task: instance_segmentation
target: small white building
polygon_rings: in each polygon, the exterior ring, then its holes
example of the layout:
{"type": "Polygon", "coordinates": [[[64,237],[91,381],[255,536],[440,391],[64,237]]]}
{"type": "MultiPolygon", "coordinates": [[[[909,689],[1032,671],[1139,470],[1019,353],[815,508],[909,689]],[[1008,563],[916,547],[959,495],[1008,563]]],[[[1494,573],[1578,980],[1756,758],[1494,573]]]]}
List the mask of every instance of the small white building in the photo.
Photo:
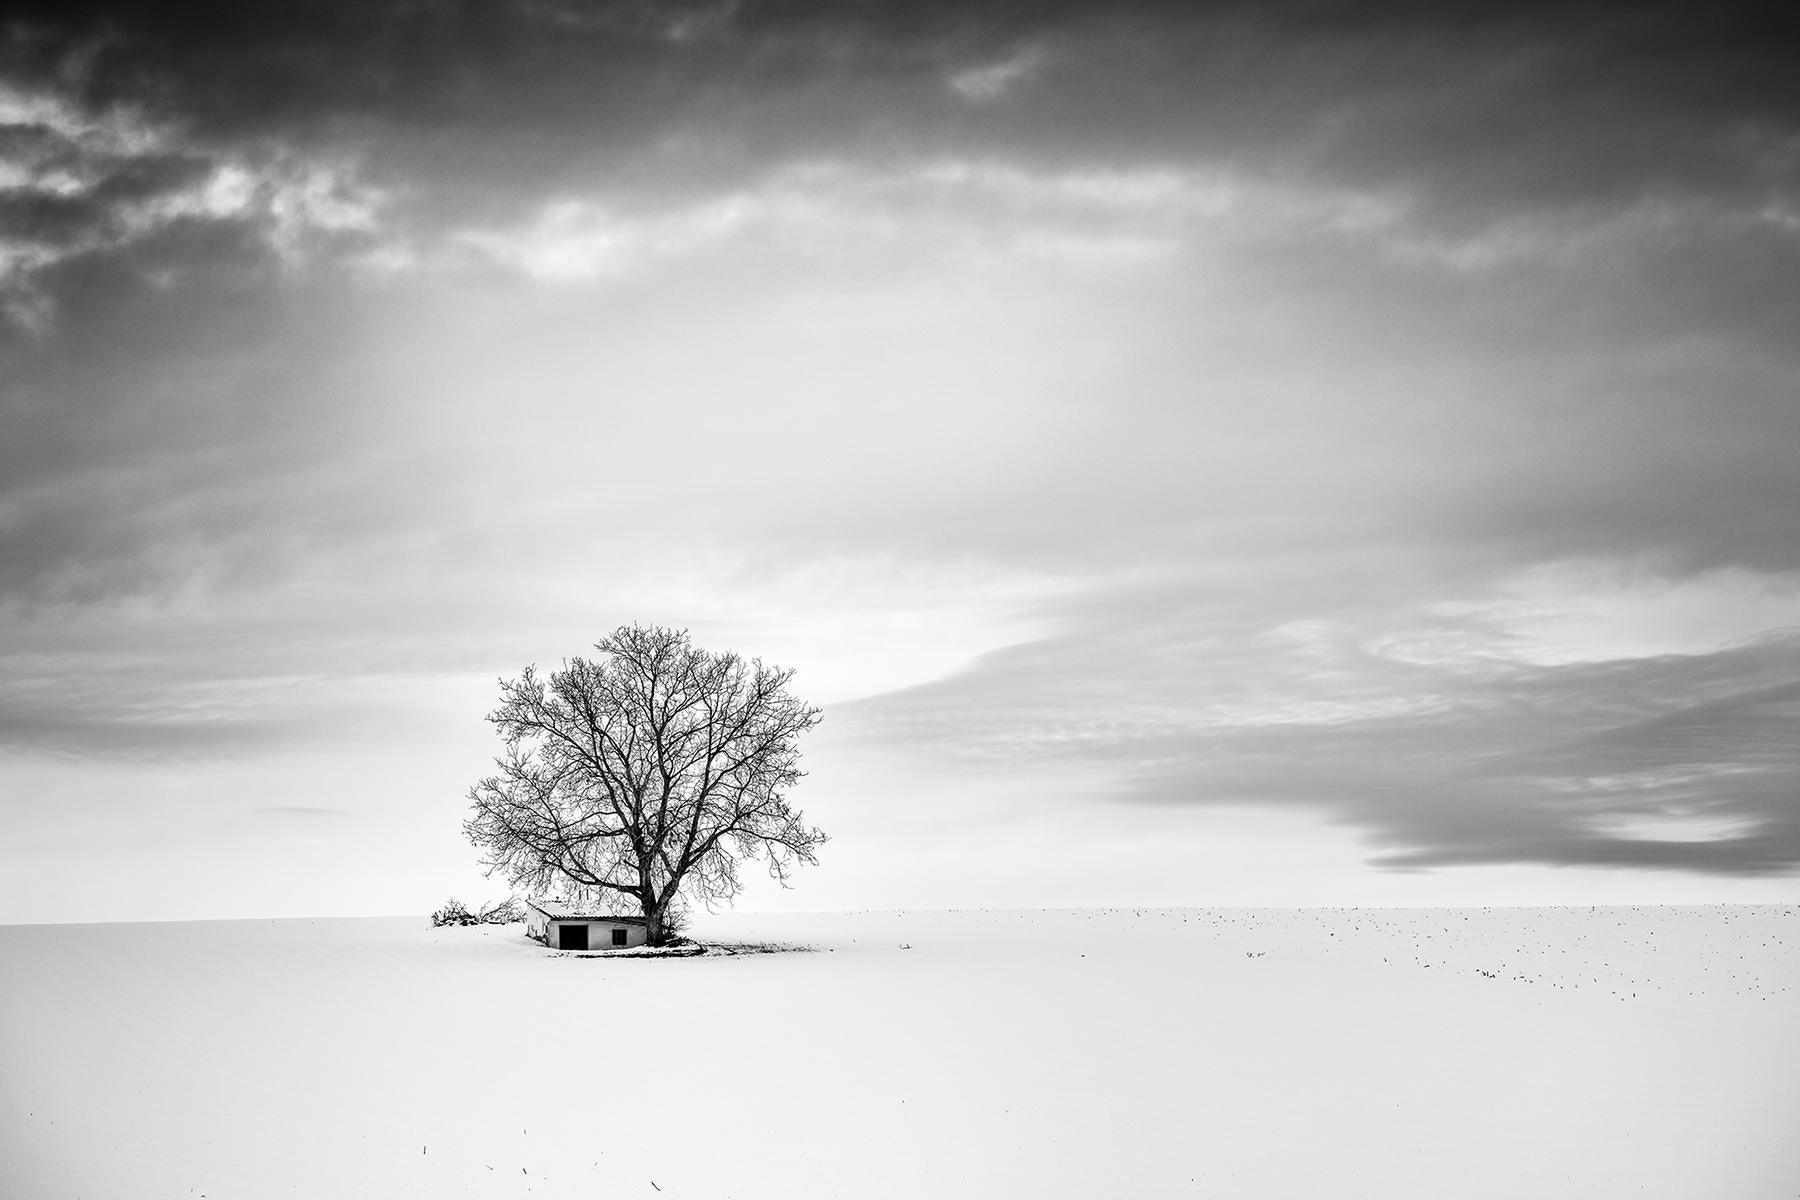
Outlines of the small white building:
{"type": "Polygon", "coordinates": [[[647,923],[643,917],[613,916],[592,908],[547,899],[527,901],[527,935],[551,948],[567,950],[602,950],[640,946],[647,943],[647,923]]]}

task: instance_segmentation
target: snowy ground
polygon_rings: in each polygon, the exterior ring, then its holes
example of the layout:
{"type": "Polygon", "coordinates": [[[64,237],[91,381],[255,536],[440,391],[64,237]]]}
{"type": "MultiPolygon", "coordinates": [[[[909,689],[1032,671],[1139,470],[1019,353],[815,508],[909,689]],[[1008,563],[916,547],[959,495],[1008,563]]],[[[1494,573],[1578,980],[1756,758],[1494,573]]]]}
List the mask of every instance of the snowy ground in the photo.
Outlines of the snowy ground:
{"type": "Polygon", "coordinates": [[[554,955],[524,940],[519,927],[433,930],[421,919],[0,927],[0,1196],[11,1198],[513,1197],[1432,1197],[1800,1197],[1800,907],[1440,910],[1107,910],[728,917],[700,925],[701,937],[811,944],[813,952],[656,960],[554,955]]]}

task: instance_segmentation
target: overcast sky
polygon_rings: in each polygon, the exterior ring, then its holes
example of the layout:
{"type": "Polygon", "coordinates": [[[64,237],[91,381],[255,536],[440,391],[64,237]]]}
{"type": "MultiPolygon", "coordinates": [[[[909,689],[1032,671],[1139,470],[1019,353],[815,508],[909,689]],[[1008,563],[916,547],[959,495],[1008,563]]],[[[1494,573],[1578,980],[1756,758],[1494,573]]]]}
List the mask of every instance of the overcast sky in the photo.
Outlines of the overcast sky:
{"type": "Polygon", "coordinates": [[[789,895],[758,886],[745,905],[810,908],[1133,903],[1522,903],[1800,899],[1800,80],[1785,41],[1730,5],[619,3],[58,4],[12,6],[0,59],[0,920],[417,912],[483,886],[457,826],[497,744],[483,721],[501,676],[577,654],[623,621],[652,621],[798,669],[796,691],[826,708],[797,801],[835,839],[789,895]]]}

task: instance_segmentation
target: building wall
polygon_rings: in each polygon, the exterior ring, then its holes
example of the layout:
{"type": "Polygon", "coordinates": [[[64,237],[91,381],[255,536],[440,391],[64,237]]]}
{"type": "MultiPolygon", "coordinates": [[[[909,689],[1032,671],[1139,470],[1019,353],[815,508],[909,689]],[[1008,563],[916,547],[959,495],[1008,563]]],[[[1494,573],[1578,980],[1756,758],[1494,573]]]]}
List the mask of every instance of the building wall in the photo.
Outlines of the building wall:
{"type": "Polygon", "coordinates": [[[627,946],[641,946],[647,942],[647,929],[642,925],[601,920],[567,921],[553,921],[534,909],[527,909],[526,935],[544,943],[552,949],[557,948],[560,941],[559,928],[563,925],[586,925],[589,929],[588,936],[590,949],[601,950],[612,948],[611,931],[616,928],[625,929],[627,936],[627,946]]]}
{"type": "Polygon", "coordinates": [[[560,937],[555,928],[561,925],[588,925],[589,950],[612,949],[612,930],[623,929],[627,935],[627,946],[641,946],[647,942],[647,931],[644,926],[595,920],[588,921],[552,922],[548,942],[554,949],[560,937]]]}

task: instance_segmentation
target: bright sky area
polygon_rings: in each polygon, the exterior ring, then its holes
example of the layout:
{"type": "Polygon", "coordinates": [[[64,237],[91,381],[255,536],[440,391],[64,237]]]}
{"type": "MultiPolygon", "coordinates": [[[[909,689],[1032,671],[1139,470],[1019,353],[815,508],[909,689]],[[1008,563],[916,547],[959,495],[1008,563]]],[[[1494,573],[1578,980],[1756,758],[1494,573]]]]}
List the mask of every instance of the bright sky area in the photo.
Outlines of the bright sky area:
{"type": "Polygon", "coordinates": [[[1727,6],[1445,7],[1094,5],[374,5],[344,2],[279,8],[24,5],[0,41],[0,921],[413,913],[485,888],[458,824],[497,744],[484,723],[500,676],[581,653],[621,622],[652,621],[797,669],[796,692],[825,708],[797,802],[834,839],[792,892],[753,885],[747,908],[1795,901],[1800,883],[1800,86],[1781,45],[1727,6]]]}

